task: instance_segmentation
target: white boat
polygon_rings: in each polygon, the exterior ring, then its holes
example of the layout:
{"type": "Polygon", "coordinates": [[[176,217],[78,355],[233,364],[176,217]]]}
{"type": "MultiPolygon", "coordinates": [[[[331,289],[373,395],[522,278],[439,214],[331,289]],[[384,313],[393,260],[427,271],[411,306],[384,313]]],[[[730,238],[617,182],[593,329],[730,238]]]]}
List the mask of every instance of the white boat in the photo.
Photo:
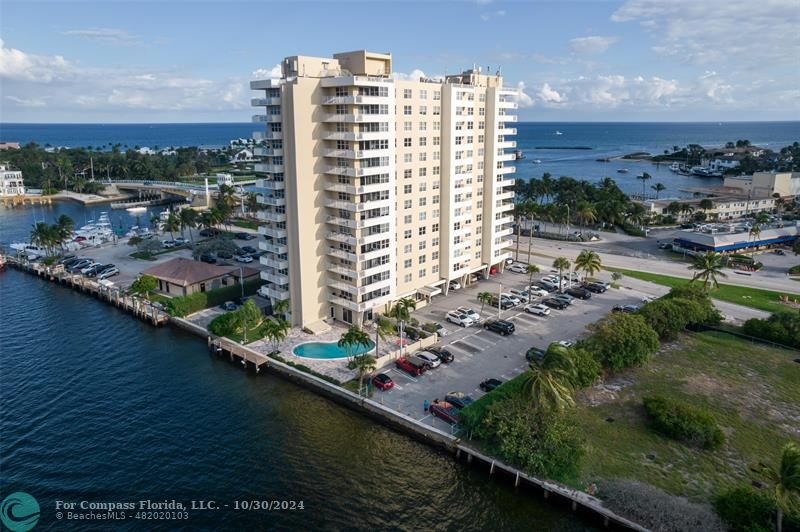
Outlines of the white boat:
{"type": "Polygon", "coordinates": [[[535,159],[531,161],[533,162],[532,163],[536,164],[540,164],[542,161],[539,159],[535,159]]]}
{"type": "Polygon", "coordinates": [[[678,172],[681,170],[680,165],[679,163],[675,162],[674,162],[670,165],[669,169],[674,172],[678,172]]]}
{"type": "Polygon", "coordinates": [[[31,243],[21,242],[13,243],[9,245],[10,249],[16,251],[18,255],[22,255],[31,260],[41,257],[47,256],[47,250],[31,243]]]}
{"type": "Polygon", "coordinates": [[[556,130],[555,133],[555,135],[563,135],[563,133],[558,130],[556,130]]]}
{"type": "Polygon", "coordinates": [[[147,211],[147,207],[143,206],[140,206],[136,207],[130,207],[126,209],[126,211],[133,214],[134,213],[142,213],[147,211]]]}

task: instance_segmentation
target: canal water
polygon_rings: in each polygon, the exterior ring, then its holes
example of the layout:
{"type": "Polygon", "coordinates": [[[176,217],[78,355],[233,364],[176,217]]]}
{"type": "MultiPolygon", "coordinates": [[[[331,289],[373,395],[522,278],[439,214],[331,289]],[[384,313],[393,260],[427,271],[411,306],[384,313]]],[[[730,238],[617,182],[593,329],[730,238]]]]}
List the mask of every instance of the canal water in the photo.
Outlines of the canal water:
{"type": "MultiPolygon", "coordinates": [[[[507,483],[489,480],[486,474],[303,389],[268,374],[255,375],[208,354],[204,341],[172,328],[155,329],[99,301],[11,269],[0,274],[0,498],[18,490],[33,494],[42,508],[39,528],[60,530],[289,529],[544,530],[585,530],[589,526],[563,509],[551,507],[530,496],[518,496],[507,483]],[[190,511],[188,521],[57,522],[54,501],[124,502],[146,500],[215,501],[220,510],[190,511]],[[235,501],[274,500],[302,502],[303,510],[234,510],[235,501]]],[[[27,236],[35,212],[29,209],[0,210],[0,242],[7,243],[27,236]]],[[[82,221],[84,209],[71,203],[35,211],[50,222],[63,211],[82,221]]]]}

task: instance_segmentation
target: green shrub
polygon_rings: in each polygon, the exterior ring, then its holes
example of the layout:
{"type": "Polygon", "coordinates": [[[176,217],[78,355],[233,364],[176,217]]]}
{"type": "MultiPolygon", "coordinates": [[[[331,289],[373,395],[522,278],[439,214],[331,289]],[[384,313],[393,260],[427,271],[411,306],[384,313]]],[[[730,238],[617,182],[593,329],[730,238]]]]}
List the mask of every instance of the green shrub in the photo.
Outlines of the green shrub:
{"type": "Polygon", "coordinates": [[[788,269],[788,273],[791,275],[800,275],[800,265],[796,265],[794,266],[793,266],[788,269]]]}
{"type": "Polygon", "coordinates": [[[713,504],[719,516],[728,526],[740,532],[771,532],[774,527],[774,521],[775,503],[770,493],[765,490],[758,490],[747,484],[741,484],[729,488],[718,494],[713,499],[713,504]]]}
{"type": "Polygon", "coordinates": [[[531,404],[519,397],[494,402],[486,411],[486,414],[480,423],[478,432],[497,453],[501,458],[524,469],[531,474],[550,479],[574,478],[580,470],[580,463],[585,453],[584,442],[578,431],[578,424],[563,414],[547,410],[531,408],[531,404]]]}
{"type": "Polygon", "coordinates": [[[421,327],[421,329],[429,333],[432,333],[436,332],[436,323],[432,322],[425,322],[421,327]]]}
{"type": "Polygon", "coordinates": [[[595,384],[600,376],[602,368],[600,364],[588,349],[580,348],[569,349],[575,370],[573,384],[576,389],[586,388],[595,384]]]}
{"type": "Polygon", "coordinates": [[[638,312],[656,332],[662,340],[673,340],[679,332],[683,330],[689,325],[718,323],[718,315],[710,301],[675,297],[671,298],[660,298],[647,304],[638,312]]]}
{"type": "Polygon", "coordinates": [[[218,316],[211,321],[208,326],[208,330],[215,335],[220,336],[227,336],[235,332],[238,326],[238,316],[232,312],[228,312],[218,316]]]}
{"type": "MultiPolygon", "coordinates": [[[[187,296],[181,296],[170,299],[166,304],[167,310],[171,315],[182,317],[210,307],[219,305],[227,301],[235,299],[241,296],[242,292],[242,287],[238,284],[232,285],[204,292],[197,292],[187,296]]],[[[260,279],[254,279],[245,282],[244,287],[244,292],[245,296],[253,295],[263,283],[260,279]]]]}
{"type": "Polygon", "coordinates": [[[708,449],[718,449],[724,442],[724,435],[715,420],[706,410],[697,408],[673,399],[653,396],[643,398],[645,409],[650,417],[655,430],[671,438],[708,449]]]}
{"type": "Polygon", "coordinates": [[[468,430],[479,430],[479,424],[481,420],[485,415],[488,408],[496,402],[515,397],[521,394],[524,380],[523,373],[508,381],[486,394],[476,401],[460,411],[459,416],[459,424],[464,428],[468,430]]]}
{"type": "Polygon", "coordinates": [[[800,348],[800,315],[793,312],[784,311],[775,313],[765,320],[754,318],[746,321],[742,328],[743,333],[748,335],[791,347],[800,348]]]}
{"type": "Polygon", "coordinates": [[[589,326],[592,335],[585,341],[585,345],[592,351],[599,362],[605,367],[615,372],[630,367],[643,365],[659,348],[658,334],[647,323],[643,317],[636,314],[614,313],[589,326]]]}

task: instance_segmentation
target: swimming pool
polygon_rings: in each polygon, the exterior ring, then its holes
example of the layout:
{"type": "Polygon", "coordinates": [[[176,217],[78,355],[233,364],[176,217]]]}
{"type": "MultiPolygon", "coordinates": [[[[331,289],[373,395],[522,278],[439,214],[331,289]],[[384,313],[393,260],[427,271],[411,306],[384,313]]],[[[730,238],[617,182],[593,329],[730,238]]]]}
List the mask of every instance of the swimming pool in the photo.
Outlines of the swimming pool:
{"type": "MultiPolygon", "coordinates": [[[[307,342],[295,346],[293,350],[293,354],[299,357],[317,359],[336,359],[345,358],[349,355],[346,350],[338,346],[336,342],[307,342]]],[[[357,346],[351,349],[351,355],[361,354],[373,350],[375,346],[374,342],[370,341],[368,347],[362,346],[357,346]]]]}

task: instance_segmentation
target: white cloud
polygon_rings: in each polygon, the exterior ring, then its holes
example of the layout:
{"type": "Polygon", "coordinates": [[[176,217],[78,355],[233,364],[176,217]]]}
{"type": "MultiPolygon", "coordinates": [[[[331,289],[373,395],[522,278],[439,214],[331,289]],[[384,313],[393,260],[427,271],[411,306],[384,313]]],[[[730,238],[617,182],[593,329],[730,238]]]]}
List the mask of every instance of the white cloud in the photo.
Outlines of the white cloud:
{"type": "Polygon", "coordinates": [[[569,41],[570,48],[573,52],[581,54],[599,54],[607,51],[610,46],[618,40],[617,37],[603,36],[589,36],[587,37],[575,38],[569,41]]]}
{"type": "Polygon", "coordinates": [[[252,79],[256,79],[260,80],[265,79],[278,79],[282,77],[282,72],[281,63],[278,63],[270,69],[258,69],[252,73],[252,79]]]}
{"type": "Polygon", "coordinates": [[[534,104],[533,98],[525,92],[526,86],[524,82],[520,81],[517,85],[517,103],[520,108],[525,108],[532,107],[534,104]]]}
{"type": "Polygon", "coordinates": [[[567,99],[557,91],[552,88],[546,81],[542,86],[537,93],[537,97],[545,104],[557,104],[562,103],[567,99]]]}
{"type": "Polygon", "coordinates": [[[33,98],[22,98],[14,96],[9,95],[5,97],[15,103],[19,107],[27,107],[32,108],[39,107],[43,107],[47,105],[45,100],[41,99],[33,98]]]}
{"type": "Polygon", "coordinates": [[[140,44],[140,40],[138,36],[130,34],[127,30],[110,28],[93,28],[87,29],[71,30],[62,32],[62,35],[111,44],[131,45],[140,44]]]}
{"type": "Polygon", "coordinates": [[[493,18],[495,18],[502,17],[506,15],[506,11],[504,10],[497,10],[493,12],[485,13],[481,14],[480,17],[483,21],[488,21],[493,18]]]}
{"type": "Polygon", "coordinates": [[[800,11],[797,0],[766,0],[759,2],[720,0],[629,0],[613,13],[611,19],[616,22],[637,22],[658,40],[653,49],[658,54],[675,58],[681,61],[696,64],[729,64],[739,68],[774,68],[777,64],[796,68],[800,50],[800,11]]]}
{"type": "MultiPolygon", "coordinates": [[[[644,109],[668,108],[696,101],[692,95],[699,92],[697,87],[701,80],[682,88],[676,80],[664,79],[656,76],[648,78],[643,76],[627,77],[623,75],[612,74],[589,77],[583,76],[544,83],[536,93],[536,102],[546,108],[603,110],[623,108],[644,109]]],[[[705,92],[705,101],[715,100],[705,92]]],[[[725,84],[720,80],[715,80],[721,86],[725,84]]]]}
{"type": "Polygon", "coordinates": [[[417,81],[421,78],[427,78],[426,74],[422,70],[414,69],[409,74],[404,73],[396,72],[391,73],[390,78],[397,80],[408,80],[417,81]]]}
{"type": "Polygon", "coordinates": [[[56,79],[62,78],[70,74],[73,68],[61,55],[51,56],[45,56],[29,54],[14,48],[6,47],[4,41],[0,38],[0,78],[24,80],[35,82],[48,83],[56,79]]]}

